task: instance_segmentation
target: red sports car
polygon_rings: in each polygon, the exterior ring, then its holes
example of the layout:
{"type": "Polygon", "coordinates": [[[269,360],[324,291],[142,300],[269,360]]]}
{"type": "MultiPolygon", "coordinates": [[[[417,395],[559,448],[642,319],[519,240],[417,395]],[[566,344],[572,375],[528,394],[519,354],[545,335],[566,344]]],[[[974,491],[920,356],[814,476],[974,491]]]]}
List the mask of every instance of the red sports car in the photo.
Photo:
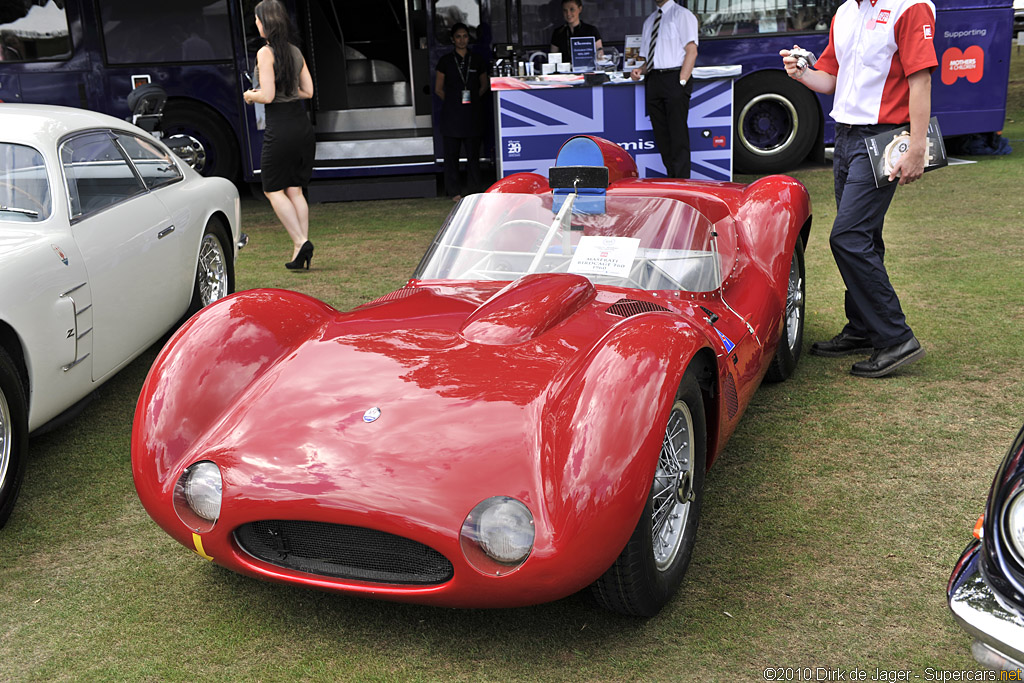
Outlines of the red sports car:
{"type": "Polygon", "coordinates": [[[133,425],[132,462],[137,492],[150,515],[173,537],[208,560],[253,577],[377,598],[459,607],[510,607],[555,600],[590,586],[601,605],[628,614],[653,615],[674,595],[690,560],[702,502],[705,473],[729,438],[761,379],[785,380],[800,357],[804,307],[803,247],[811,224],[809,196],[800,182],[785,176],[768,176],[749,185],[639,178],[633,158],[611,142],[581,135],[566,142],[550,175],[514,174],[458,204],[406,286],[344,314],[298,292],[253,289],[227,298],[196,314],[164,347],[144,384],[133,425]]]}

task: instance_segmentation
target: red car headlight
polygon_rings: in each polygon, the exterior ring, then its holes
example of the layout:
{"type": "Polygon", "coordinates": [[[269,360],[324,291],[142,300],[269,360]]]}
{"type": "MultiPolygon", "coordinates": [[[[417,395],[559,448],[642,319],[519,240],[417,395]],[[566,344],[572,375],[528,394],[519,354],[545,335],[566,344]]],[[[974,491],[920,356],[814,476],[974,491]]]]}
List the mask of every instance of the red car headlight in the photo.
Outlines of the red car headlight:
{"type": "Polygon", "coordinates": [[[473,567],[487,575],[500,576],[508,574],[519,568],[527,559],[532,549],[535,537],[535,528],[532,514],[525,504],[511,497],[497,496],[485,500],[473,508],[464,522],[460,536],[460,542],[464,555],[473,567]]]}

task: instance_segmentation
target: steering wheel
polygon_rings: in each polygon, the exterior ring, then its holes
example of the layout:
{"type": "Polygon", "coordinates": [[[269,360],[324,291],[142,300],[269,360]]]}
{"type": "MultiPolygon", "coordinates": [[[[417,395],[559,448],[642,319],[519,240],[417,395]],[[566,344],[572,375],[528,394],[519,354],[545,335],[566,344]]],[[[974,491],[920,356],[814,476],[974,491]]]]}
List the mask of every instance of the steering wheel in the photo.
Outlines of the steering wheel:
{"type": "Polygon", "coordinates": [[[6,188],[12,190],[14,193],[22,195],[31,202],[38,211],[41,216],[46,213],[46,208],[38,199],[28,192],[23,189],[4,181],[0,181],[0,189],[6,188]]]}

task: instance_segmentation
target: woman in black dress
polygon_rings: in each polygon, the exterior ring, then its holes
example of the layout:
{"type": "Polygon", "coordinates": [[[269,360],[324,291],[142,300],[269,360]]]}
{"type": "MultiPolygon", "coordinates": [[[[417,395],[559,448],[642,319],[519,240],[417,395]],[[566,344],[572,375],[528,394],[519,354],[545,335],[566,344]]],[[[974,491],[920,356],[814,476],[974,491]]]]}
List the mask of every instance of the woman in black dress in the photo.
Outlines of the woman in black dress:
{"type": "Polygon", "coordinates": [[[265,105],[266,121],[262,151],[261,170],[262,187],[276,214],[293,241],[292,260],[284,265],[290,269],[309,268],[314,246],[308,239],[308,205],[303,193],[310,180],[315,151],[315,137],[303,101],[312,98],[314,83],[299,48],[289,42],[290,21],[283,5],[279,0],[263,0],[255,6],[256,24],[259,33],[268,43],[258,50],[253,89],[242,94],[247,103],[261,103],[265,105]]]}
{"type": "Polygon", "coordinates": [[[447,194],[457,200],[461,198],[462,189],[459,177],[459,159],[462,146],[465,145],[467,159],[468,185],[470,191],[480,191],[480,165],[479,161],[484,122],[483,99],[489,87],[487,66],[483,59],[468,51],[469,35],[467,25],[457,22],[450,31],[455,50],[441,57],[436,67],[435,93],[442,101],[440,120],[440,127],[444,142],[445,187],[447,194]]]}

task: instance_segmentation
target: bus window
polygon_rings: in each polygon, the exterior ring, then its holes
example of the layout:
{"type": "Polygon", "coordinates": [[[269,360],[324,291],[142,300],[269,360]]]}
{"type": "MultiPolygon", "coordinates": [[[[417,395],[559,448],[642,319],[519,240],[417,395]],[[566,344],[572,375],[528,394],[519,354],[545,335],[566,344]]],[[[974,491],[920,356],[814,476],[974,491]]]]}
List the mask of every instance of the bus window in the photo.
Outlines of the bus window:
{"type": "Polygon", "coordinates": [[[59,7],[55,0],[35,0],[29,3],[19,0],[0,0],[0,61],[35,61],[65,59],[71,56],[71,45],[66,14],[62,2],[59,7]]]}
{"type": "Polygon", "coordinates": [[[227,0],[178,0],[162,4],[160,13],[153,11],[152,5],[136,0],[100,0],[99,5],[107,63],[114,64],[191,62],[231,60],[233,50],[229,27],[227,0]]]}
{"type": "MultiPolygon", "coordinates": [[[[597,27],[601,34],[605,45],[620,43],[626,34],[641,34],[644,20],[656,7],[654,3],[638,2],[614,3],[595,3],[585,2],[581,20],[597,27]]],[[[546,53],[553,31],[565,23],[560,0],[521,0],[522,20],[522,45],[529,47],[537,47],[546,53]]],[[[516,42],[513,35],[509,40],[516,42]]]]}
{"type": "Polygon", "coordinates": [[[700,24],[702,36],[722,36],[773,33],[823,31],[827,30],[831,19],[841,0],[803,0],[796,2],[792,0],[697,0],[691,7],[700,24]]]}
{"type": "Polygon", "coordinates": [[[457,23],[466,24],[470,35],[471,43],[475,43],[479,38],[479,30],[481,19],[479,0],[435,0],[434,5],[435,28],[434,33],[439,44],[444,45],[451,45],[450,32],[451,27],[457,23]]]}

